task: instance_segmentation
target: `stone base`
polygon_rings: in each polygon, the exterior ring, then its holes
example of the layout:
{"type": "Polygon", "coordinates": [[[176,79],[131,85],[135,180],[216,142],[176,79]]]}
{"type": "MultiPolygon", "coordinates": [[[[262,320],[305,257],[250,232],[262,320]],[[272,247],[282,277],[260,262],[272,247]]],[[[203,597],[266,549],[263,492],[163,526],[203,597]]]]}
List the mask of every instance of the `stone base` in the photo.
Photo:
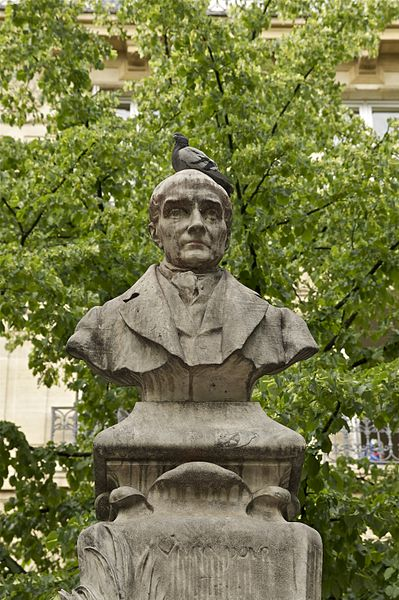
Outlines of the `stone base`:
{"type": "MultiPolygon", "coordinates": [[[[95,439],[94,452],[96,495],[109,494],[115,487],[127,485],[138,489],[145,495],[156,479],[163,473],[187,461],[204,461],[217,464],[235,472],[242,477],[253,493],[268,485],[283,487],[289,490],[293,496],[297,494],[305,446],[302,436],[270,419],[257,402],[201,403],[142,402],[137,404],[131,414],[120,423],[100,433],[95,439]]],[[[107,504],[98,502],[98,519],[108,520],[107,509],[100,508],[107,504]]],[[[289,511],[295,514],[295,498],[289,511]]]]}
{"type": "Polygon", "coordinates": [[[321,600],[321,584],[322,544],[318,533],[302,523],[287,523],[282,516],[282,510],[291,496],[285,489],[269,487],[253,496],[239,475],[210,463],[185,463],[160,477],[151,488],[147,498],[135,489],[125,487],[112,491],[110,499],[117,513],[115,522],[95,524],[81,534],[78,544],[81,584],[72,594],[62,593],[63,599],[110,600],[321,600]]]}

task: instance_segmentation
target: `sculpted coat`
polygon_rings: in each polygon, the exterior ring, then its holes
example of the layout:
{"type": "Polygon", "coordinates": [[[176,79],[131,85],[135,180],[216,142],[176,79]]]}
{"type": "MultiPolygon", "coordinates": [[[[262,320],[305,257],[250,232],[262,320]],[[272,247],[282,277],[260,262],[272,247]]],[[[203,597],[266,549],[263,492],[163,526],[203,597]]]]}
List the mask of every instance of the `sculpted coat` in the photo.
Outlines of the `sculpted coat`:
{"type": "Polygon", "coordinates": [[[196,328],[176,288],[162,274],[158,266],[152,265],[142,277],[126,292],[99,307],[93,307],[79,323],[67,346],[69,353],[86,361],[93,370],[109,381],[126,386],[139,386],[142,390],[142,399],[159,401],[220,400],[238,401],[249,397],[254,382],[263,375],[280,372],[294,363],[312,356],[318,349],[303,319],[288,309],[273,307],[256,293],[241,284],[227,271],[221,270],[219,279],[207,302],[200,327],[196,328]]]}

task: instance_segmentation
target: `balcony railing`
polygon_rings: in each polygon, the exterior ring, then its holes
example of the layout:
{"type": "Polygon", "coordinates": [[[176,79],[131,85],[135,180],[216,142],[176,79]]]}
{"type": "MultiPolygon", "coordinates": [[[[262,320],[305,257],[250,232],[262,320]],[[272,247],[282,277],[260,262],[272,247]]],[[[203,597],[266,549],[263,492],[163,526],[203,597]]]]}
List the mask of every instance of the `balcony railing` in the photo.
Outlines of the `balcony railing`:
{"type": "Polygon", "coordinates": [[[344,429],[334,437],[332,449],[328,457],[331,460],[335,460],[340,456],[344,456],[356,459],[367,458],[372,462],[379,464],[395,463],[399,463],[399,432],[392,430],[389,425],[377,430],[371,420],[366,418],[362,419],[355,418],[348,422],[349,430],[344,429]]]}

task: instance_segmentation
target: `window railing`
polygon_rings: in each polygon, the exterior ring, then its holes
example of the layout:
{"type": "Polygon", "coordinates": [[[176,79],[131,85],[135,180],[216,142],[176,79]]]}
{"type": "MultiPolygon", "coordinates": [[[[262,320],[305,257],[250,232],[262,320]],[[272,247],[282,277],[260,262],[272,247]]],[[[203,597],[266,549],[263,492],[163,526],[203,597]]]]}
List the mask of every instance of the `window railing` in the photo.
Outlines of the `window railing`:
{"type": "Polygon", "coordinates": [[[73,407],[52,407],[51,412],[51,440],[57,443],[72,443],[76,441],[77,427],[77,410],[73,407]]]}

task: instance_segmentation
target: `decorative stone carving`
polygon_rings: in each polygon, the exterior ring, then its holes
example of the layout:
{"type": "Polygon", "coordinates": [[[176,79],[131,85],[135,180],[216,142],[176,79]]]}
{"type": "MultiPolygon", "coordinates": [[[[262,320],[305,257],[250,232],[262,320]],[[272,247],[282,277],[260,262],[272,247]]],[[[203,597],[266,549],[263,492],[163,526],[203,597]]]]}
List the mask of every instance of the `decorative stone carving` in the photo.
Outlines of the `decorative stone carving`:
{"type": "Polygon", "coordinates": [[[83,598],[94,600],[124,599],[145,600],[186,600],[193,598],[200,600],[319,600],[322,550],[320,537],[315,531],[300,523],[286,523],[280,511],[290,498],[290,493],[280,488],[267,488],[259,492],[251,499],[250,489],[237,474],[210,463],[193,462],[181,465],[159,477],[148,492],[148,501],[134,490],[130,492],[115,490],[112,494],[120,494],[126,502],[122,517],[119,512],[113,524],[100,523],[82,532],[78,543],[82,585],[71,596],[63,592],[64,599],[83,598]],[[126,521],[126,510],[129,505],[129,517],[126,521]]]}
{"type": "Polygon", "coordinates": [[[233,276],[218,267],[229,240],[232,209],[227,193],[205,174],[189,169],[169,177],[156,188],[150,202],[150,232],[155,242],[163,249],[165,257],[160,265],[154,265],[124,294],[91,311],[81,320],[67,346],[72,355],[85,360],[94,371],[115,384],[139,387],[142,400],[126,418],[97,436],[94,443],[97,517],[103,521],[83,531],[78,540],[81,585],[71,593],[60,592],[65,600],[320,600],[321,546],[319,534],[303,524],[286,522],[298,512],[297,494],[305,446],[303,437],[268,418],[258,403],[249,402],[254,383],[263,375],[276,373],[314,354],[318,349],[304,321],[289,309],[273,307],[256,293],[241,285],[233,276]]]}
{"type": "MultiPolygon", "coordinates": [[[[94,443],[94,456],[96,491],[98,496],[118,486],[131,486],[146,494],[153,483],[163,472],[189,460],[198,460],[216,463],[234,471],[242,477],[253,493],[270,484],[288,489],[294,497],[289,514],[294,514],[305,446],[302,436],[274,421],[265,414],[258,403],[252,402],[172,403],[153,403],[139,402],[129,416],[118,424],[104,431],[97,436],[94,443]]],[[[109,520],[109,509],[104,500],[97,513],[98,519],[109,520]]]]}

